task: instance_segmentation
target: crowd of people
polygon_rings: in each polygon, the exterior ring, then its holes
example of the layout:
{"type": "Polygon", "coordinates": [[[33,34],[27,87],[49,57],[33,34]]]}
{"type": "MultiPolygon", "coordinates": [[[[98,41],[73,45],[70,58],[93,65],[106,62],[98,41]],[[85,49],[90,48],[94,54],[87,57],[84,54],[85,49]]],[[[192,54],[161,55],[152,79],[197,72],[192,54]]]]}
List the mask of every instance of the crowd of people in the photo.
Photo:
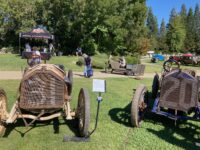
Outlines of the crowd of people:
{"type": "MultiPolygon", "coordinates": [[[[26,43],[25,46],[25,51],[28,52],[32,52],[31,60],[30,58],[28,61],[29,66],[34,66],[32,65],[40,64],[41,62],[41,53],[39,52],[47,52],[47,48],[45,47],[43,47],[43,48],[39,50],[39,48],[35,47],[30,48],[32,47],[28,44],[30,43],[26,43]]],[[[79,57],[79,56],[83,58],[84,62],[84,75],[85,77],[89,77],[93,76],[92,61],[91,57],[88,55],[82,52],[84,51],[82,49],[79,45],[76,50],[76,56],[79,57]]],[[[124,56],[123,56],[119,58],[118,61],[120,63],[120,67],[125,68],[126,66],[126,61],[124,56]]],[[[54,48],[54,47],[52,43],[50,43],[49,46],[49,50],[48,52],[52,53],[54,48]]],[[[109,61],[113,60],[112,59],[112,55],[109,56],[109,61]]]]}

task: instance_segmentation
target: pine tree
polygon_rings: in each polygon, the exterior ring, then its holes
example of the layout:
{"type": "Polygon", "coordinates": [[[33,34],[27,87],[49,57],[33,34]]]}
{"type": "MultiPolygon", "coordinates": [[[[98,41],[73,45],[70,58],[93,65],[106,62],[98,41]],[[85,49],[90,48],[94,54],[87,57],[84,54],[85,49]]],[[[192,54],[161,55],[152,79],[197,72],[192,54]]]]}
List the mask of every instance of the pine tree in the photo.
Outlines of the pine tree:
{"type": "Polygon", "coordinates": [[[195,48],[195,37],[194,22],[194,14],[192,8],[190,8],[187,16],[186,31],[186,36],[185,40],[184,44],[185,42],[185,47],[187,51],[193,52],[193,51],[195,48]]]}
{"type": "Polygon", "coordinates": [[[172,22],[173,22],[173,21],[177,16],[178,15],[175,8],[173,8],[170,13],[170,16],[169,23],[172,22]]]}
{"type": "Polygon", "coordinates": [[[170,16],[168,27],[167,35],[166,36],[166,40],[169,50],[170,51],[174,53],[175,52],[180,52],[182,49],[184,43],[185,35],[185,29],[180,16],[178,15],[177,14],[175,9],[172,9],[170,16]]]}
{"type": "Polygon", "coordinates": [[[181,19],[185,26],[186,26],[187,20],[187,10],[185,4],[182,4],[180,13],[181,19]]]}
{"type": "Polygon", "coordinates": [[[200,13],[199,6],[200,5],[196,4],[194,16],[194,26],[195,40],[195,51],[196,53],[200,53],[200,13]]]}
{"type": "Polygon", "coordinates": [[[158,31],[158,29],[157,18],[153,15],[152,8],[150,7],[148,12],[147,21],[147,27],[149,31],[149,34],[150,36],[155,35],[153,36],[157,35],[158,31]]]}
{"type": "Polygon", "coordinates": [[[156,49],[157,47],[157,40],[158,28],[157,19],[153,14],[151,6],[148,11],[147,20],[148,37],[150,40],[151,45],[151,49],[156,49]]]}
{"type": "Polygon", "coordinates": [[[158,41],[159,50],[162,50],[163,53],[167,48],[166,41],[166,27],[164,19],[162,19],[162,20],[159,32],[158,41]]]}

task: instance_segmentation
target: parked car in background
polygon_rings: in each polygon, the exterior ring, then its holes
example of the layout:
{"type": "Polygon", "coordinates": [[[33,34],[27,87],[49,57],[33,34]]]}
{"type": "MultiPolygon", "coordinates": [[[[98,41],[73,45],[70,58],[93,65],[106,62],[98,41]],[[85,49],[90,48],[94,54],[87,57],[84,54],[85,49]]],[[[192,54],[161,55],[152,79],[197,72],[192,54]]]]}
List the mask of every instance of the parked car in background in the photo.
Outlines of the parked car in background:
{"type": "Polygon", "coordinates": [[[154,62],[160,61],[164,61],[165,59],[165,57],[163,55],[159,54],[154,54],[151,60],[151,62],[156,63],[154,62]]]}
{"type": "Polygon", "coordinates": [[[173,59],[177,61],[177,62],[181,62],[181,57],[183,56],[173,56],[173,59]]]}
{"type": "Polygon", "coordinates": [[[189,54],[184,54],[182,55],[180,60],[181,64],[186,65],[190,64],[195,65],[196,65],[200,64],[200,57],[192,55],[193,54],[187,53],[189,54]]]}

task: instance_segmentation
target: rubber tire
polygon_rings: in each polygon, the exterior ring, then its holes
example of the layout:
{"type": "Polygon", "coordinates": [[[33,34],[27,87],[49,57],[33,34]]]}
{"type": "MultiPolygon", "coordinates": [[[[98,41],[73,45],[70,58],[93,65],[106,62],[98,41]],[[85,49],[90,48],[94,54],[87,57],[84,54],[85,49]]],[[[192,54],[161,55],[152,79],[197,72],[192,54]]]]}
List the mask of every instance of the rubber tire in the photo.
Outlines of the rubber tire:
{"type": "MultiPolygon", "coordinates": [[[[147,88],[143,85],[140,85],[136,90],[135,94],[132,101],[131,108],[131,123],[134,127],[138,127],[141,125],[141,121],[143,120],[139,120],[139,103],[141,100],[143,93],[147,92],[147,88]]],[[[144,101],[144,98],[143,99],[144,101]]]]}
{"type": "MultiPolygon", "coordinates": [[[[170,72],[170,70],[166,69],[166,64],[171,61],[169,60],[165,61],[163,64],[163,68],[165,72],[170,72]]],[[[180,68],[180,64],[175,60],[174,59],[172,63],[175,63],[177,66],[177,68],[180,68]]]]}
{"type": "Polygon", "coordinates": [[[126,75],[129,76],[133,76],[133,72],[129,70],[127,72],[126,70],[126,75]]]}
{"type": "MultiPolygon", "coordinates": [[[[1,96],[0,101],[2,100],[5,101],[3,108],[3,109],[5,112],[3,113],[7,113],[7,99],[6,92],[2,89],[0,87],[0,98],[1,96]]],[[[3,137],[5,133],[6,129],[6,127],[2,120],[2,117],[0,113],[0,137],[3,137]]]]}
{"type": "Polygon", "coordinates": [[[90,116],[90,100],[88,92],[86,89],[81,88],[80,92],[79,93],[78,100],[78,104],[77,108],[78,112],[78,120],[79,132],[81,137],[85,137],[87,136],[89,132],[90,116]],[[83,124],[81,126],[80,121],[82,120],[83,124]],[[82,114],[85,114],[82,117],[82,119],[81,119],[81,114],[82,114]],[[84,104],[84,106],[79,106],[82,104],[84,104]],[[80,115],[80,111],[81,113],[80,115]]]}
{"type": "Polygon", "coordinates": [[[69,88],[68,91],[69,93],[67,94],[71,95],[72,91],[73,83],[73,74],[72,70],[69,70],[68,73],[68,78],[70,82],[70,86],[67,87],[69,88]]]}
{"type": "Polygon", "coordinates": [[[157,73],[154,77],[152,87],[152,97],[154,100],[157,96],[159,88],[159,76],[157,73]]]}

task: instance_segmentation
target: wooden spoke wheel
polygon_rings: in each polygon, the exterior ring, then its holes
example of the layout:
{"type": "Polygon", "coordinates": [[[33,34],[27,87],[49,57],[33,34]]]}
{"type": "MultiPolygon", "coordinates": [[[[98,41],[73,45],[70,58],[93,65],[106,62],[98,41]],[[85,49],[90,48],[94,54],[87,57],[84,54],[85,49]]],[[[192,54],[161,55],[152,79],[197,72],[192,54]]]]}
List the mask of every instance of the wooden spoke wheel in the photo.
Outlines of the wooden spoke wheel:
{"type": "Polygon", "coordinates": [[[68,73],[68,78],[70,82],[70,86],[68,86],[68,91],[69,93],[67,94],[71,95],[72,91],[73,83],[73,74],[72,70],[69,70],[68,73]]]}
{"type": "Polygon", "coordinates": [[[169,60],[165,61],[163,64],[164,71],[169,72],[173,69],[179,69],[180,68],[180,64],[175,60],[173,58],[169,58],[169,60]]]}
{"type": "Polygon", "coordinates": [[[159,76],[157,73],[154,77],[152,87],[152,97],[154,100],[157,96],[159,88],[159,76]]]}
{"type": "Polygon", "coordinates": [[[144,85],[140,85],[137,89],[133,98],[131,106],[131,124],[135,127],[139,127],[141,123],[142,119],[144,115],[145,110],[147,107],[146,101],[147,95],[147,90],[145,86],[144,85]]]}
{"type": "Polygon", "coordinates": [[[7,99],[5,91],[2,89],[0,89],[0,136],[1,138],[4,134],[6,129],[5,125],[5,121],[7,117],[7,99]]]}
{"type": "Polygon", "coordinates": [[[78,121],[79,127],[80,136],[83,137],[87,136],[88,134],[89,125],[90,121],[90,101],[88,91],[85,89],[81,88],[81,89],[79,93],[78,99],[77,114],[78,121]]]}

